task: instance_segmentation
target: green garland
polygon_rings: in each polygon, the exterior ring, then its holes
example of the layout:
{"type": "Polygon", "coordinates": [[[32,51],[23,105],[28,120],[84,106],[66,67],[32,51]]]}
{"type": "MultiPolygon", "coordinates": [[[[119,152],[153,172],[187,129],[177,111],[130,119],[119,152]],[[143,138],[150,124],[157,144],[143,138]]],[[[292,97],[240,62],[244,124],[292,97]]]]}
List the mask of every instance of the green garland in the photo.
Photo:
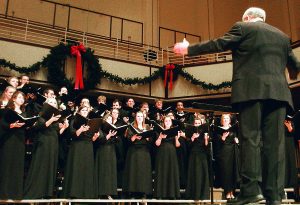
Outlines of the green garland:
{"type": "Polygon", "coordinates": [[[34,64],[29,67],[19,67],[15,65],[15,64],[5,60],[6,59],[0,59],[0,66],[2,67],[11,68],[9,69],[14,70],[20,73],[28,74],[31,73],[35,72],[39,70],[41,66],[41,62],[38,62],[34,64]]]}
{"type": "Polygon", "coordinates": [[[218,90],[222,88],[230,88],[232,84],[231,85],[231,81],[226,81],[219,84],[215,85],[211,83],[208,83],[208,84],[195,78],[194,77],[194,76],[188,73],[184,70],[183,69],[179,71],[179,74],[183,76],[186,80],[191,82],[192,84],[200,86],[204,89],[211,90],[218,90]]]}
{"type": "Polygon", "coordinates": [[[147,84],[159,78],[161,75],[160,71],[159,70],[154,72],[148,77],[140,78],[137,77],[133,78],[126,78],[124,79],[116,75],[111,74],[106,71],[102,71],[103,77],[106,78],[111,81],[115,83],[117,83],[127,85],[143,84],[147,84]]]}
{"type": "MultiPolygon", "coordinates": [[[[49,54],[40,62],[38,62],[28,67],[19,67],[12,63],[4,59],[0,59],[0,66],[16,71],[20,73],[28,74],[33,73],[39,71],[43,67],[48,68],[48,81],[58,86],[66,86],[70,88],[74,87],[73,79],[68,79],[65,74],[62,68],[67,57],[72,57],[70,53],[70,49],[73,44],[64,45],[66,44],[60,44],[51,49],[49,54]]],[[[92,89],[96,87],[102,77],[107,79],[115,83],[126,85],[147,84],[161,77],[164,79],[165,70],[165,66],[158,70],[154,72],[149,76],[142,78],[137,77],[133,78],[123,78],[103,70],[98,60],[95,56],[93,51],[88,47],[85,52],[82,53],[82,57],[83,63],[87,65],[86,72],[86,78],[84,78],[84,82],[85,90],[92,89]]],[[[174,76],[173,80],[176,80],[177,76],[181,75],[188,81],[195,85],[201,86],[203,88],[209,90],[217,90],[223,88],[231,87],[231,82],[227,81],[220,84],[216,85],[209,83],[208,84],[195,78],[194,76],[188,73],[179,66],[175,64],[175,68],[173,71],[174,76]]]]}

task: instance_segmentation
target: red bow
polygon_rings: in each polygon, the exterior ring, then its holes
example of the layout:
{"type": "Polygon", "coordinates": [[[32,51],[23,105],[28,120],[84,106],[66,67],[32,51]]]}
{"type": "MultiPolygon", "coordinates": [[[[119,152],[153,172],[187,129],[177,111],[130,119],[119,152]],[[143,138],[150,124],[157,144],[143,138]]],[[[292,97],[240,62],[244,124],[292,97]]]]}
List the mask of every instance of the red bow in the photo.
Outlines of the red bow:
{"type": "Polygon", "coordinates": [[[169,83],[170,81],[169,88],[171,91],[172,89],[173,73],[174,68],[175,70],[175,65],[173,64],[167,64],[165,67],[165,75],[164,84],[166,88],[167,84],[167,80],[168,74],[170,71],[170,76],[169,83]]]}
{"type": "Polygon", "coordinates": [[[71,46],[71,55],[77,56],[76,57],[76,72],[75,85],[74,89],[84,89],[83,78],[82,66],[81,57],[81,52],[86,52],[86,50],[83,45],[83,44],[80,43],[78,46],[71,46]]]}

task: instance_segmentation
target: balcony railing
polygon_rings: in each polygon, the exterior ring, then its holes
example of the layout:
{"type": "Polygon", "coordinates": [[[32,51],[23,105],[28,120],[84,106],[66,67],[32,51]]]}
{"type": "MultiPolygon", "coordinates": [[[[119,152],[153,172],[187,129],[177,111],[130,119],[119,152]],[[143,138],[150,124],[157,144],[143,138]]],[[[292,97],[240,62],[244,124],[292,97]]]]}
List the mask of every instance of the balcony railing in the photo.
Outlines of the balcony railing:
{"type": "Polygon", "coordinates": [[[168,63],[172,63],[185,66],[202,65],[221,62],[231,61],[231,53],[227,52],[191,57],[175,55],[170,47],[166,48],[160,48],[148,45],[123,40],[115,38],[110,38],[102,36],[69,29],[61,27],[55,27],[49,25],[9,16],[0,15],[0,38],[4,40],[16,41],[16,42],[32,44],[33,45],[52,48],[62,42],[66,43],[70,41],[81,41],[85,46],[94,50],[94,54],[100,57],[144,65],[147,66],[160,67],[168,63]]]}

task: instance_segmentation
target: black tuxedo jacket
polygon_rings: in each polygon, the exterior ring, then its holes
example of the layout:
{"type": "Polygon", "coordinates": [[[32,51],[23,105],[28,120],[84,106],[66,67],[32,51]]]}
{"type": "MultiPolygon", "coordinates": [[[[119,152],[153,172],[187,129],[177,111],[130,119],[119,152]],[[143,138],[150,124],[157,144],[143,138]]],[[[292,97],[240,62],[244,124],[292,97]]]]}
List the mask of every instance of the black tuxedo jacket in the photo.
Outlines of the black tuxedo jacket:
{"type": "Polygon", "coordinates": [[[233,59],[232,97],[231,101],[233,105],[237,103],[253,100],[270,99],[287,102],[292,108],[292,100],[291,95],[285,75],[285,68],[287,67],[297,72],[297,74],[300,70],[300,64],[295,57],[290,44],[290,39],[280,30],[264,22],[258,21],[260,22],[238,22],[232,27],[230,31],[223,36],[217,39],[189,46],[188,49],[188,55],[196,55],[231,50],[233,59]]]}

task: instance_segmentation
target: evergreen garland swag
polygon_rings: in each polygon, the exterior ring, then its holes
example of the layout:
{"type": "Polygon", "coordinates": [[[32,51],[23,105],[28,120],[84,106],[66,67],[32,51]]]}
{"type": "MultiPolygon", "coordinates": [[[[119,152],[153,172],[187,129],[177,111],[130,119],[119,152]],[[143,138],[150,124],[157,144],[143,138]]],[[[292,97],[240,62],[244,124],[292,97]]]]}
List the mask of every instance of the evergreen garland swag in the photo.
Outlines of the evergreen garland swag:
{"type": "MultiPolygon", "coordinates": [[[[68,44],[66,45],[61,43],[51,49],[49,54],[40,62],[38,62],[28,67],[20,67],[4,59],[0,59],[0,66],[16,71],[20,73],[27,74],[33,73],[39,71],[43,67],[47,68],[48,73],[47,78],[48,81],[58,86],[65,86],[69,88],[73,88],[74,84],[73,79],[68,79],[65,74],[63,70],[64,63],[67,57],[71,57],[70,49],[73,44],[68,44]]],[[[86,72],[86,78],[84,78],[84,84],[86,90],[90,89],[95,88],[100,81],[102,74],[102,70],[101,66],[98,61],[98,59],[94,56],[94,52],[89,48],[87,48],[85,53],[81,53],[82,57],[83,63],[87,65],[86,72]]]]}
{"type": "MultiPolygon", "coordinates": [[[[73,79],[68,79],[65,74],[63,70],[64,63],[67,57],[72,57],[70,51],[72,44],[66,44],[61,43],[51,49],[49,54],[40,62],[38,62],[28,67],[20,67],[4,59],[0,59],[0,67],[8,68],[12,70],[16,71],[20,73],[27,74],[33,73],[39,71],[43,67],[48,68],[48,81],[58,86],[66,86],[73,89],[74,85],[73,79]]],[[[101,65],[91,49],[86,47],[86,52],[81,53],[82,57],[83,65],[86,65],[86,72],[84,80],[84,84],[85,90],[92,89],[96,87],[100,82],[101,77],[106,78],[112,82],[127,85],[143,84],[147,84],[161,77],[164,79],[165,71],[165,66],[158,70],[154,72],[149,76],[142,78],[134,77],[136,78],[123,78],[103,70],[102,69],[101,65]]],[[[174,79],[175,81],[178,75],[182,75],[186,80],[191,82],[192,84],[200,86],[205,89],[212,90],[217,90],[221,88],[231,87],[231,82],[227,81],[220,84],[216,85],[210,83],[208,84],[195,78],[195,77],[187,72],[178,65],[175,65],[174,74],[174,79]]]]}

